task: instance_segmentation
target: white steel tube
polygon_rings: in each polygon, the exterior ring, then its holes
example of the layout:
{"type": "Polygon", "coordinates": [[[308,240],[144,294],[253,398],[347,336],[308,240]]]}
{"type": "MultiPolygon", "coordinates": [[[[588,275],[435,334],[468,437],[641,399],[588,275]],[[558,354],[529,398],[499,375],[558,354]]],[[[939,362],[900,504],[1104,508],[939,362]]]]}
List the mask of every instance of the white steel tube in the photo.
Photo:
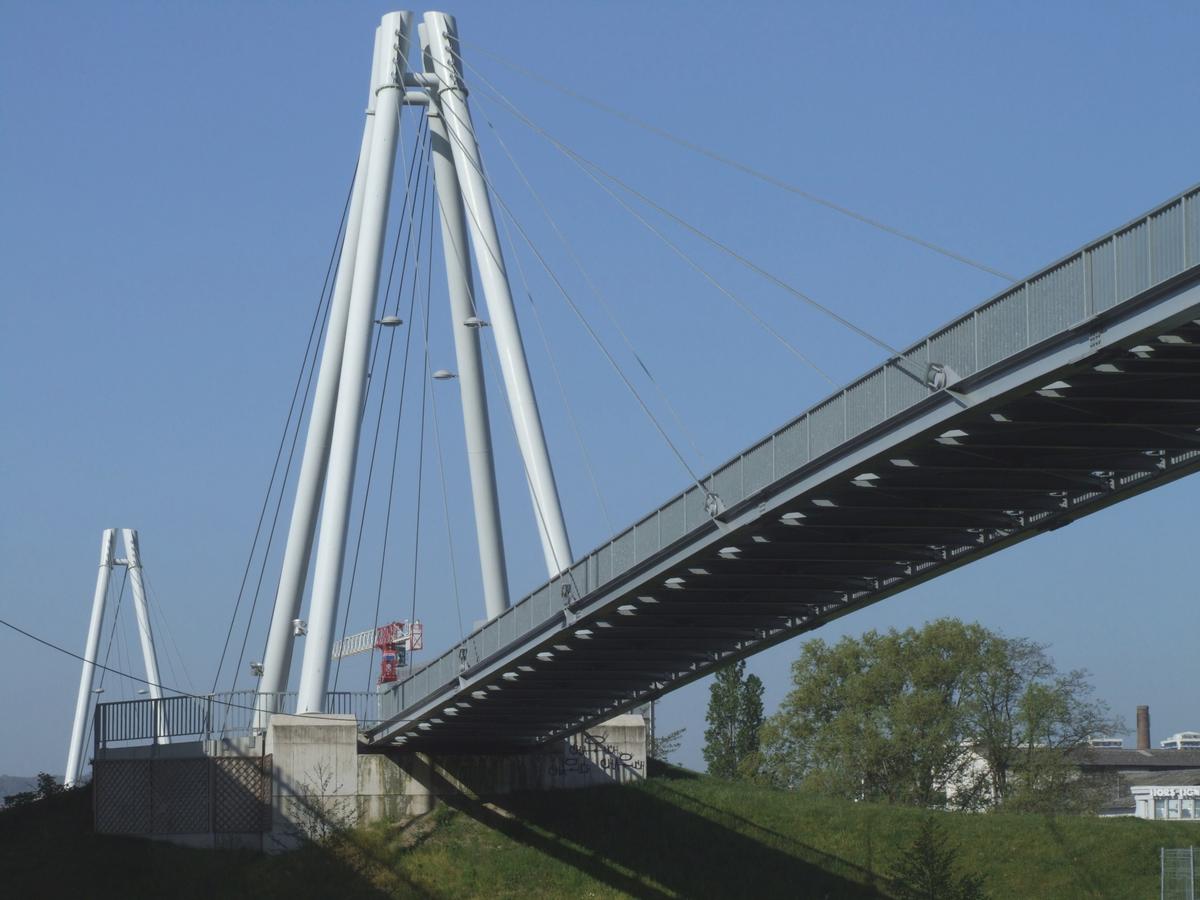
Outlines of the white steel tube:
{"type": "Polygon", "coordinates": [[[349,310],[345,344],[329,458],[325,501],[322,508],[308,627],[297,705],[297,713],[323,712],[342,575],[367,376],[368,360],[394,168],[400,107],[412,14],[404,11],[384,15],[381,25],[389,54],[385,77],[376,90],[377,102],[349,310]]]}
{"type": "Polygon", "coordinates": [[[101,634],[108,586],[114,561],[113,548],[115,537],[115,529],[104,529],[102,536],[100,559],[89,627],[85,647],[78,694],[64,777],[64,786],[71,787],[81,783],[84,766],[84,738],[94,679],[95,666],[101,634]]]}
{"type": "Polygon", "coordinates": [[[309,569],[316,521],[324,486],[342,362],[353,277],[372,140],[376,100],[375,89],[380,82],[390,43],[384,40],[383,28],[376,28],[366,117],[332,297],[331,306],[284,556],[257,695],[256,728],[264,728],[270,712],[276,712],[279,695],[287,690],[295,639],[293,621],[299,617],[304,589],[309,569]]]}
{"type": "MultiPolygon", "coordinates": [[[[143,580],[137,532],[132,529],[122,529],[126,562],[138,628],[139,638],[144,660],[149,697],[154,701],[162,701],[162,690],[156,651],[143,580]]],[[[164,711],[160,702],[156,709],[157,724],[155,742],[159,744],[169,743],[164,711]]]]}
{"type": "Polygon", "coordinates": [[[427,12],[424,17],[431,69],[438,77],[437,97],[449,135],[468,219],[474,252],[499,354],[501,367],[519,445],[533,496],[537,521],[549,574],[554,578],[574,562],[511,293],[470,114],[458,56],[459,48],[454,17],[438,12],[427,12]]]}
{"type": "MultiPolygon", "coordinates": [[[[468,325],[470,318],[479,319],[473,296],[468,237],[459,184],[446,127],[436,102],[431,102],[427,110],[436,195],[440,214],[442,242],[446,269],[467,453],[486,612],[490,620],[509,607],[510,601],[480,341],[478,321],[468,325]]],[[[418,26],[423,56],[427,53],[426,28],[418,26]]]]}

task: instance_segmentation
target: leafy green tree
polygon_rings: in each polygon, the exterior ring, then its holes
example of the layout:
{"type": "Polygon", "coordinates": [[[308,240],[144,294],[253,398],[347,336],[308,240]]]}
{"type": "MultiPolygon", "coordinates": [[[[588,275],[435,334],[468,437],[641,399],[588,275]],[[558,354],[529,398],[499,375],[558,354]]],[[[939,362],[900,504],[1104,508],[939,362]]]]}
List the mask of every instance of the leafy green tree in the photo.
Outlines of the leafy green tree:
{"type": "Polygon", "coordinates": [[[927,806],[953,805],[972,809],[1007,801],[1026,809],[1025,795],[1067,810],[1085,807],[1086,785],[1068,751],[1085,745],[1089,736],[1121,730],[1102,704],[1092,699],[1086,671],[1059,673],[1041,645],[952,619],[940,619],[918,629],[874,631],[830,645],[818,639],[806,643],[792,669],[793,688],[762,730],[761,778],[783,787],[804,787],[837,796],[927,806]]]}
{"type": "Polygon", "coordinates": [[[746,773],[746,763],[757,758],[760,744],[760,731],[764,723],[763,697],[764,685],[757,675],[745,675],[745,661],[740,661],[717,672],[711,685],[703,752],[709,773],[726,778],[733,778],[746,773]]]}
{"type": "Polygon", "coordinates": [[[893,895],[900,900],[986,900],[983,876],[973,874],[960,874],[956,871],[958,851],[950,842],[945,831],[931,816],[922,822],[915,841],[896,859],[891,871],[893,895]]]}
{"type": "Polygon", "coordinates": [[[931,623],[921,630],[866,632],[861,638],[845,637],[834,646],[817,639],[806,643],[792,669],[793,688],[764,729],[763,775],[769,780],[784,787],[805,786],[850,799],[867,799],[932,806],[944,802],[944,785],[965,776],[968,763],[964,754],[965,718],[961,709],[968,677],[973,671],[973,652],[985,629],[949,619],[931,623]]]}
{"type": "Polygon", "coordinates": [[[1095,810],[1102,800],[1102,788],[1092,779],[1081,777],[1070,751],[1086,747],[1090,736],[1121,733],[1127,729],[1121,720],[1112,716],[1107,706],[1093,697],[1088,672],[1081,670],[1059,672],[1048,655],[1046,646],[1023,638],[1009,638],[992,634],[982,650],[983,661],[970,687],[969,726],[973,748],[985,761],[991,795],[1013,808],[1031,811],[1083,812],[1095,810]]]}

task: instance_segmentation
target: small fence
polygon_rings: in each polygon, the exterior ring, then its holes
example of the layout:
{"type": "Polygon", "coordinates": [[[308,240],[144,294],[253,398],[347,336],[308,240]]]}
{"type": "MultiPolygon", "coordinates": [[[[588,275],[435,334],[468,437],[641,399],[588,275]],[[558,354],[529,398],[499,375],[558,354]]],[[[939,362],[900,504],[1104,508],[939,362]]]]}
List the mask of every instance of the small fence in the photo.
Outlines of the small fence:
{"type": "MultiPolygon", "coordinates": [[[[206,740],[249,735],[264,726],[272,712],[295,713],[297,695],[293,692],[272,695],[265,704],[254,690],[244,690],[216,694],[172,696],[159,699],[145,699],[97,704],[94,719],[95,747],[99,750],[114,744],[125,744],[185,737],[206,740]]],[[[379,723],[375,692],[332,692],[327,695],[326,712],[330,714],[354,715],[361,730],[379,723]]]]}
{"type": "Polygon", "coordinates": [[[1160,865],[1160,900],[1196,900],[1196,847],[1178,849],[1161,848],[1160,865]]]}

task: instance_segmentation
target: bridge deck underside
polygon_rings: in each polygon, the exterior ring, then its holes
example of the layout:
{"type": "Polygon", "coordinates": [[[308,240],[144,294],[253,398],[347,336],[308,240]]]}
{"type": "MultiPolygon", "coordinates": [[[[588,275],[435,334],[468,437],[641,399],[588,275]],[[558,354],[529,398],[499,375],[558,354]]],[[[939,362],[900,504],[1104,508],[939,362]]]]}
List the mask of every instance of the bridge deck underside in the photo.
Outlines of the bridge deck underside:
{"type": "MultiPolygon", "coordinates": [[[[1034,380],[988,393],[967,384],[954,406],[933,425],[893,443],[881,438],[850,467],[782,499],[768,497],[656,566],[635,573],[576,620],[568,609],[561,625],[534,635],[363,737],[368,742],[425,750],[516,749],[563,736],[708,673],[713,667],[755,652],[1033,535],[1055,528],[1200,467],[1200,307],[1184,305],[1149,329],[1131,330],[1120,343],[1087,345],[1066,364],[1030,367],[1034,380]]],[[[1084,610],[1087,597],[1069,599],[1084,610]]]]}

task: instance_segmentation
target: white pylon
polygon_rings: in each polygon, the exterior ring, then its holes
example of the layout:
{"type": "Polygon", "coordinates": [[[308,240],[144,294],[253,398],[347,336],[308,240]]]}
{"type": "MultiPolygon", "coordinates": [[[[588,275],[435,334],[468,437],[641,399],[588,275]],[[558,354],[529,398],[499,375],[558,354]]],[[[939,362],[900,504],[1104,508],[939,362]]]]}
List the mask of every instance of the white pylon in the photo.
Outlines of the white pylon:
{"type": "MultiPolygon", "coordinates": [[[[162,695],[156,651],[143,581],[137,533],[131,529],[122,529],[126,556],[118,560],[114,554],[116,530],[109,528],[102,532],[100,560],[82,666],[78,693],[63,783],[69,787],[81,783],[85,766],[84,736],[92,702],[94,678],[111,572],[114,566],[127,565],[132,590],[149,695],[153,699],[161,701],[162,695]]],[[[160,703],[156,712],[156,743],[168,743],[165,715],[160,703]]]]}
{"type": "Polygon", "coordinates": [[[522,340],[466,96],[459,56],[459,45],[454,17],[438,12],[426,12],[424,17],[430,72],[436,79],[435,91],[448,135],[468,220],[476,264],[487,303],[518,443],[533,497],[534,511],[550,578],[556,577],[574,562],[522,340]]]}
{"type": "MultiPolygon", "coordinates": [[[[138,626],[139,638],[144,660],[148,694],[153,701],[162,700],[162,689],[152,628],[144,585],[137,532],[131,529],[122,529],[126,555],[123,561],[127,568],[138,626]]],[[[162,744],[168,743],[165,713],[160,702],[156,709],[156,721],[157,725],[155,743],[162,744]]]]}
{"type": "Polygon", "coordinates": [[[366,117],[331,303],[328,322],[282,566],[257,695],[256,729],[264,729],[268,715],[276,710],[280,694],[286,690],[295,637],[293,622],[300,616],[302,596],[309,569],[316,522],[325,482],[342,362],[375,118],[376,90],[382,80],[391,42],[385,42],[383,28],[376,29],[366,117]]]}
{"type": "Polygon", "coordinates": [[[313,580],[313,590],[297,705],[297,713],[318,713],[323,711],[342,575],[367,376],[368,357],[387,222],[412,16],[408,11],[385,14],[381,23],[388,54],[384,78],[376,88],[377,101],[346,333],[313,580]]]}
{"type": "Polygon", "coordinates": [[[102,534],[99,570],[95,588],[90,622],[84,650],[84,656],[64,778],[65,787],[71,787],[81,783],[84,764],[84,750],[83,745],[87,719],[91,703],[96,659],[100,639],[109,579],[114,562],[113,546],[115,538],[115,529],[105,529],[102,534]]]}
{"type": "MultiPolygon", "coordinates": [[[[467,454],[486,611],[489,619],[497,616],[509,607],[509,593],[480,342],[481,321],[473,296],[470,251],[460,188],[450,141],[437,100],[428,104],[427,117],[431,138],[430,147],[447,277],[467,454]]],[[[422,24],[417,28],[423,58],[429,54],[426,26],[422,24]]]]}

